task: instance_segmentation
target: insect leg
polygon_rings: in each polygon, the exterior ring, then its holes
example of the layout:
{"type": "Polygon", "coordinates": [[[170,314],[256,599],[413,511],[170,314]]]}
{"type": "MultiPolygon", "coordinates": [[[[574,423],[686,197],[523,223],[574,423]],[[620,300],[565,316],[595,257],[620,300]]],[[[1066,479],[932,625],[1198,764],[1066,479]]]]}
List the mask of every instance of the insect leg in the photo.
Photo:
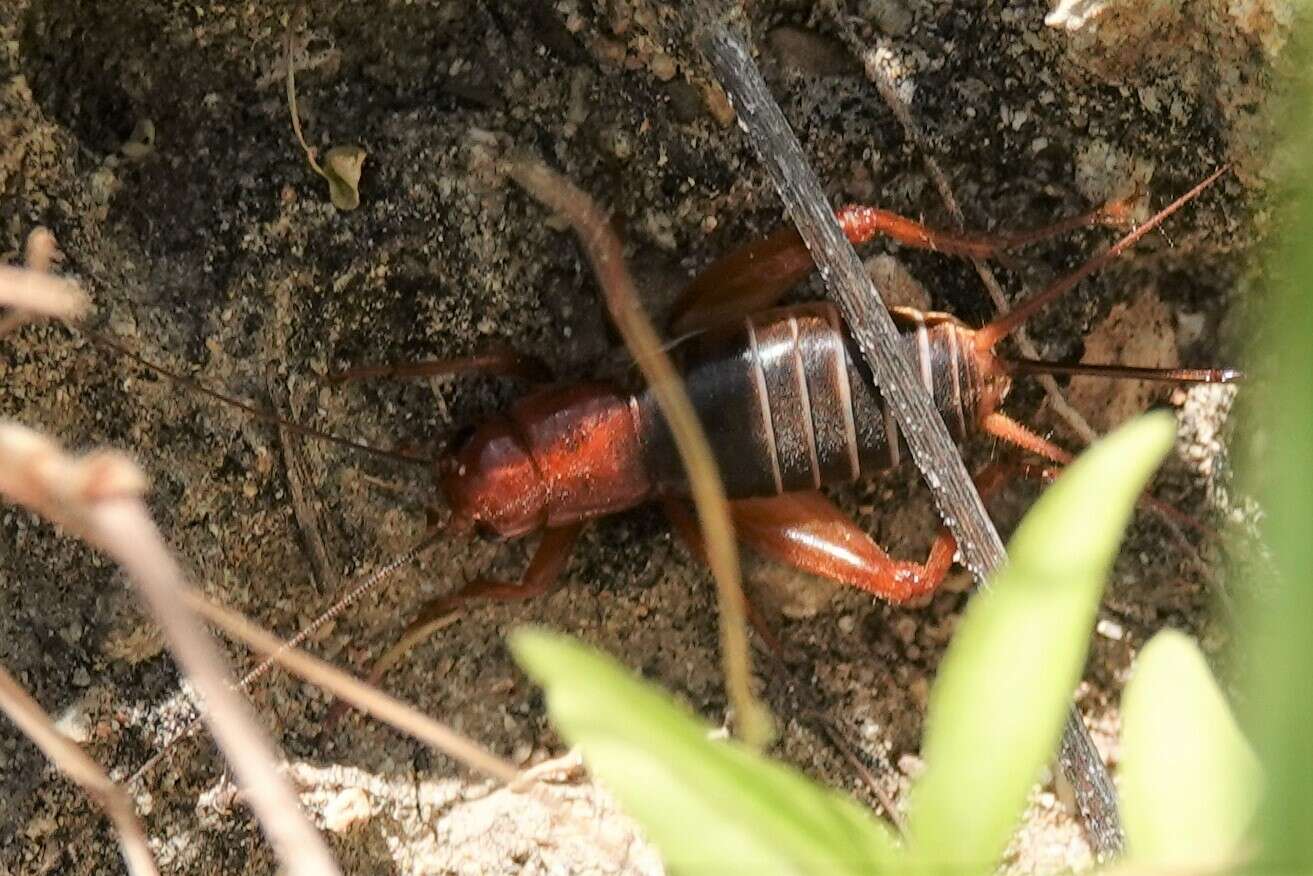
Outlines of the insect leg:
{"type": "Polygon", "coordinates": [[[996,411],[981,418],[981,426],[984,431],[1002,440],[1050,461],[1065,465],[1072,461],[1073,455],[1038,435],[1024,425],[996,411]]]}
{"type": "Polygon", "coordinates": [[[765,556],[803,571],[862,589],[895,603],[907,602],[936,589],[950,568],[956,548],[952,535],[946,529],[938,533],[924,564],[893,559],[828,499],[818,492],[806,491],[768,498],[731,501],[731,510],[738,539],[765,556]]]}
{"type": "MultiPolygon", "coordinates": [[[[987,495],[987,490],[995,490],[1008,480],[1018,479],[1053,482],[1065,467],[1065,463],[1056,465],[1044,465],[1027,462],[999,462],[991,463],[976,479],[982,495],[987,495]],[[982,481],[987,471],[996,479],[988,489],[982,481]]],[[[1142,510],[1150,511],[1165,519],[1186,527],[1215,542],[1220,542],[1220,534],[1200,520],[1168,502],[1158,499],[1146,491],[1137,499],[1137,506],[1142,510]]],[[[1014,421],[1007,420],[1026,436],[1063,455],[1066,453],[1035,435],[1014,421]]],[[[999,437],[1028,449],[1032,449],[1029,444],[1021,444],[1012,438],[994,432],[999,437]]]]}
{"type": "MultiPolygon", "coordinates": [[[[701,529],[686,502],[666,498],[663,502],[663,507],[675,533],[695,557],[705,565],[709,564],[701,529]]],[[[782,645],[771,629],[765,618],[745,592],[745,607],[747,619],[770,651],[778,656],[783,654],[782,645]]]]}
{"type": "MultiPolygon", "coordinates": [[[[415,619],[406,628],[398,640],[376,661],[369,674],[368,681],[374,685],[415,646],[434,633],[455,621],[466,605],[481,601],[504,602],[525,600],[550,592],[567,565],[575,543],[582,529],[581,523],[546,530],[519,582],[513,583],[482,578],[475,579],[457,591],[432,600],[424,605],[415,619]]],[[[332,724],[345,712],[346,706],[341,702],[334,704],[325,723],[332,724]]]]}
{"type": "MultiPolygon", "coordinates": [[[[790,226],[733,250],[706,267],[681,293],[672,311],[671,328],[677,335],[770,307],[814,269],[814,264],[799,234],[790,226]]],[[[918,221],[879,208],[863,205],[848,205],[836,211],[836,217],[849,240],[856,246],[882,235],[909,246],[975,259],[990,259],[1006,251],[1031,244],[1088,225],[1122,221],[1124,203],[1118,202],[1032,230],[1013,234],[959,233],[933,229],[918,221]]]]}

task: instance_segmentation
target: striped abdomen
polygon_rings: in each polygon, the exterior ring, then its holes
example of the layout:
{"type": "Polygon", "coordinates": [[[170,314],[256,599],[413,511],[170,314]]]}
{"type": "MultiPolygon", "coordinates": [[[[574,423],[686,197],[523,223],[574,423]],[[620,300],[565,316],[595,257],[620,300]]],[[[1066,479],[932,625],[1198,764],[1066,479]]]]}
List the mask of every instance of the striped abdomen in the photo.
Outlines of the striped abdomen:
{"type": "MultiPolygon", "coordinates": [[[[730,498],[765,496],[855,480],[872,472],[897,465],[907,452],[892,416],[858,357],[849,353],[849,341],[836,309],[826,302],[764,311],[689,338],[673,350],[694,408],[699,412],[730,498]]],[[[960,440],[975,421],[981,384],[969,344],[969,329],[950,321],[931,324],[920,323],[902,337],[951,433],[960,440]]],[[[685,488],[684,472],[669,432],[649,391],[633,398],[646,470],[657,492],[682,492],[685,488]]]]}

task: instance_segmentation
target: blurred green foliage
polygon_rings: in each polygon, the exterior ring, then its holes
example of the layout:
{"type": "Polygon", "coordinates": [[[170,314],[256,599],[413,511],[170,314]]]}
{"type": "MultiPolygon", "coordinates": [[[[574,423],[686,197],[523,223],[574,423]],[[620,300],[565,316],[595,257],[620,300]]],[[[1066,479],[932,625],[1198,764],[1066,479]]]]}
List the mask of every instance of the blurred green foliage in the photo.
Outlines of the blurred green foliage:
{"type": "Polygon", "coordinates": [[[1313,466],[1313,54],[1310,50],[1311,16],[1304,10],[1303,42],[1290,50],[1291,64],[1299,78],[1291,92],[1285,117],[1290,125],[1281,157],[1286,177],[1281,199],[1289,212],[1281,218],[1282,241],[1269,268],[1268,349],[1254,352],[1274,359],[1274,367],[1252,388],[1262,395],[1260,424],[1265,440],[1260,464],[1267,471],[1253,474],[1266,516],[1263,524],[1264,542],[1271,551],[1276,573],[1274,580],[1250,582],[1245,589],[1252,597],[1241,647],[1249,659],[1244,725],[1251,733],[1267,779],[1254,834],[1256,852],[1251,873],[1313,873],[1313,694],[1313,466]]]}
{"type": "Polygon", "coordinates": [[[1182,633],[1168,630],[1158,634],[1140,651],[1134,675],[1123,696],[1120,783],[1129,862],[1153,872],[1211,872],[1235,860],[1257,804],[1260,785],[1260,768],[1196,644],[1182,633]]]}

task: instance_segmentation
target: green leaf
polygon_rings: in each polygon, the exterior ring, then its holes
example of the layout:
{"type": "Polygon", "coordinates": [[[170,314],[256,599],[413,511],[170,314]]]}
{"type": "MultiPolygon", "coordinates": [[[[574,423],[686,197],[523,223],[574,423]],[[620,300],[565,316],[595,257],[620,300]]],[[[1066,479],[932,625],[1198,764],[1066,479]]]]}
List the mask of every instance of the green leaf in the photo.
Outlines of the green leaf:
{"type": "Polygon", "coordinates": [[[1069,467],[1028,514],[1012,539],[1009,564],[993,581],[993,588],[974,597],[944,658],[931,697],[923,754],[928,768],[912,792],[908,848],[916,872],[992,873],[1024,808],[1029,791],[1053,755],[1074,688],[1079,680],[1101,593],[1133,506],[1149,477],[1172,444],[1176,429],[1169,414],[1141,417],[1096,444],[1069,467]]]}
{"type": "Polygon", "coordinates": [[[1308,825],[1313,806],[1313,639],[1309,627],[1313,614],[1313,494],[1309,474],[1313,467],[1313,258],[1313,50],[1313,16],[1300,16],[1282,66],[1299,80],[1282,86],[1289,92],[1280,116],[1290,129],[1274,166],[1287,173],[1279,201],[1287,204],[1279,256],[1267,266],[1271,289],[1263,304],[1271,326],[1254,350],[1254,359],[1268,364],[1266,375],[1241,389],[1262,397],[1261,455],[1251,460],[1249,481],[1258,484],[1266,516],[1261,527],[1277,573],[1246,583],[1255,598],[1248,617],[1249,693],[1244,716],[1267,779],[1260,816],[1255,820],[1258,855],[1252,873],[1313,873],[1313,834],[1308,825]]]}
{"type": "Polygon", "coordinates": [[[685,874],[738,872],[765,873],[869,873],[888,868],[898,853],[889,832],[850,800],[818,787],[793,770],[760,757],[736,742],[709,740],[709,729],[670,701],[659,690],[635,678],[619,664],[567,638],[539,631],[517,630],[510,645],[520,665],[545,688],[550,716],[563,736],[581,749],[585,762],[644,827],[672,870],[685,874]]]}
{"type": "Polygon", "coordinates": [[[1139,655],[1135,672],[1123,698],[1121,788],[1130,863],[1152,870],[1183,872],[1219,871],[1237,858],[1241,839],[1257,807],[1261,774],[1257,760],[1242,734],[1200,651],[1188,637],[1173,630],[1157,634],[1139,655]]]}

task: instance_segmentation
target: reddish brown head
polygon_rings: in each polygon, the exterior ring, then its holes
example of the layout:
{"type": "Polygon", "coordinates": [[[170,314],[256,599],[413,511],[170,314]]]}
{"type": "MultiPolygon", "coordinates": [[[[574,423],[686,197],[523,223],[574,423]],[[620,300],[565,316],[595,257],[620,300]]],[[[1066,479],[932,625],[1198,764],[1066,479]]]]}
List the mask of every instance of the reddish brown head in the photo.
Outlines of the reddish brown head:
{"type": "Polygon", "coordinates": [[[497,418],[482,425],[438,464],[437,479],[453,515],[449,528],[455,531],[472,528],[495,538],[513,538],[542,528],[547,522],[548,491],[542,476],[528,451],[524,448],[507,419],[497,418]]]}

